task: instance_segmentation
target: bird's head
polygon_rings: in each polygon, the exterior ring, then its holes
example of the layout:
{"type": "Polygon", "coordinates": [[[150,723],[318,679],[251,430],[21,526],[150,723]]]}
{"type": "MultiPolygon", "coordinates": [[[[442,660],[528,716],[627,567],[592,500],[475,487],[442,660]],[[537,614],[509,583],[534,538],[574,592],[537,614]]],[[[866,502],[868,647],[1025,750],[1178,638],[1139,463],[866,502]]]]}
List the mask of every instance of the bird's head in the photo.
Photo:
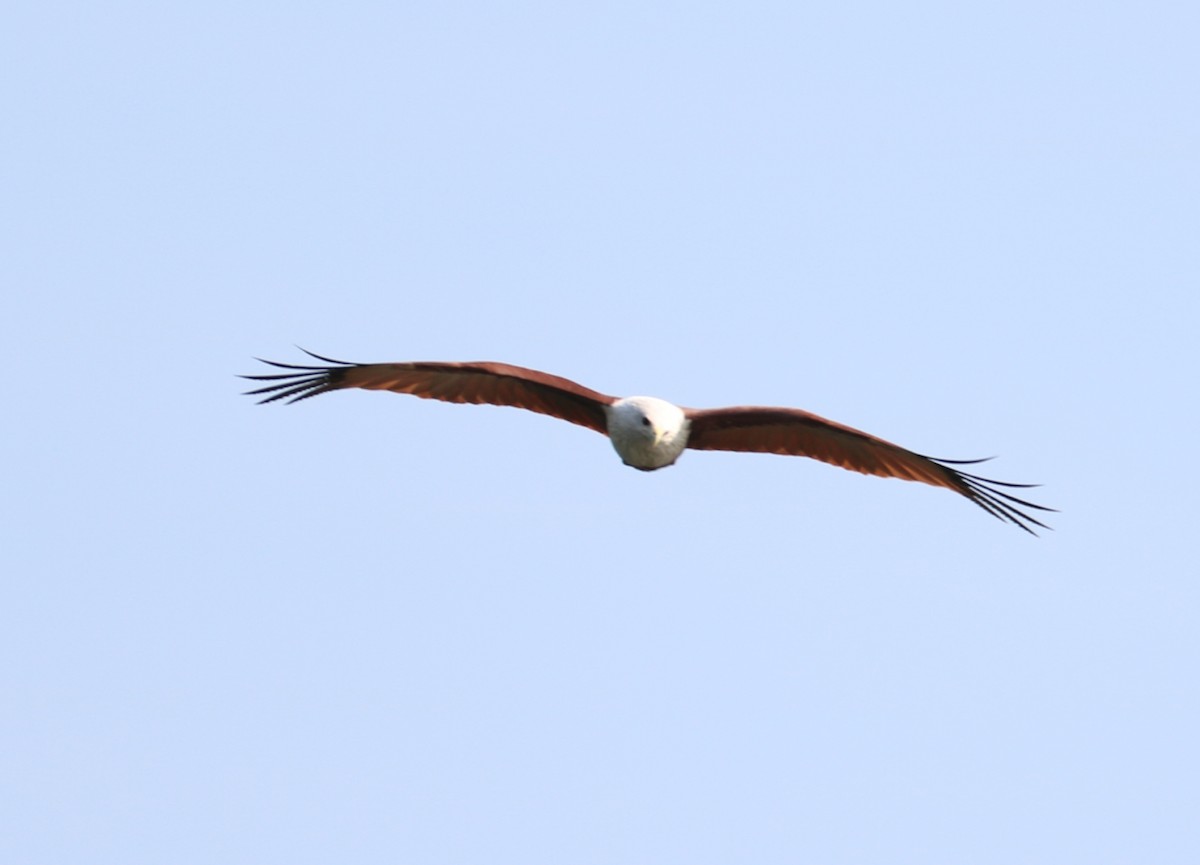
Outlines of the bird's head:
{"type": "Polygon", "coordinates": [[[631,397],[618,401],[612,408],[612,423],[619,428],[626,438],[640,442],[645,446],[654,447],[671,441],[683,431],[685,420],[684,412],[678,407],[663,400],[651,397],[631,397]]]}

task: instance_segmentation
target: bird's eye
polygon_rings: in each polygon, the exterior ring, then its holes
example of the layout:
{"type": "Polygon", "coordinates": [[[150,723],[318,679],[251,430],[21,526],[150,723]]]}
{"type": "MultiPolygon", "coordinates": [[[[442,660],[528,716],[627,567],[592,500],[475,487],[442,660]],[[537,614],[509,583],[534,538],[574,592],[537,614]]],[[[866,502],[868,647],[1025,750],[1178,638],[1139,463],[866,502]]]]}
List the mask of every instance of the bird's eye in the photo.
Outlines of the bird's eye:
{"type": "Polygon", "coordinates": [[[642,425],[645,426],[650,426],[651,424],[650,420],[647,417],[643,416],[641,420],[642,425]]]}

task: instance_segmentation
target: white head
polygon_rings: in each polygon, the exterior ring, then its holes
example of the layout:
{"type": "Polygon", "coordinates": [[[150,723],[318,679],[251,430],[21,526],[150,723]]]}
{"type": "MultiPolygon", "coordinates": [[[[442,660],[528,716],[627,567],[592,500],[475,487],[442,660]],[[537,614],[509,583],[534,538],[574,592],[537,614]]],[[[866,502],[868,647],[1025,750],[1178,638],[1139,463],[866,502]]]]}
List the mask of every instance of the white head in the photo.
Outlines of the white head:
{"type": "Polygon", "coordinates": [[[673,464],[686,446],[690,424],[682,409],[666,401],[651,397],[636,396],[619,400],[607,409],[609,435],[615,449],[627,465],[646,470],[661,468],[673,464]]]}

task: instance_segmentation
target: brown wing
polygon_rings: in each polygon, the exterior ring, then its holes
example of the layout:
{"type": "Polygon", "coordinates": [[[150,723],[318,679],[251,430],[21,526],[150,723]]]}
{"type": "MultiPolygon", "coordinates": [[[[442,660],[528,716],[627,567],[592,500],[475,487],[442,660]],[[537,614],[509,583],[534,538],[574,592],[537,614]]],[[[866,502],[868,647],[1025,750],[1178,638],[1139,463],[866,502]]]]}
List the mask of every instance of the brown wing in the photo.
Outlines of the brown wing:
{"type": "Polygon", "coordinates": [[[865,474],[909,480],[947,488],[962,494],[993,515],[1034,533],[1030,526],[1049,527],[1020,508],[1048,511],[1054,510],[1015,497],[996,488],[1029,488],[1037,485],[1004,483],[961,472],[951,466],[978,463],[985,460],[947,460],[923,456],[866,433],[798,409],[761,407],[732,407],[708,410],[686,409],[691,426],[687,447],[696,449],[770,453],[808,457],[865,474]]]}
{"type": "Polygon", "coordinates": [[[604,406],[614,403],[616,398],[596,392],[570,380],[539,371],[495,362],[418,362],[371,364],[355,364],[306,353],[327,364],[322,366],[303,366],[262,360],[271,366],[294,371],[282,374],[241,376],[253,380],[273,383],[246,393],[250,395],[267,395],[258,402],[267,403],[282,399],[294,402],[334,390],[346,388],[385,390],[449,402],[510,406],[548,415],[607,434],[604,406]]]}

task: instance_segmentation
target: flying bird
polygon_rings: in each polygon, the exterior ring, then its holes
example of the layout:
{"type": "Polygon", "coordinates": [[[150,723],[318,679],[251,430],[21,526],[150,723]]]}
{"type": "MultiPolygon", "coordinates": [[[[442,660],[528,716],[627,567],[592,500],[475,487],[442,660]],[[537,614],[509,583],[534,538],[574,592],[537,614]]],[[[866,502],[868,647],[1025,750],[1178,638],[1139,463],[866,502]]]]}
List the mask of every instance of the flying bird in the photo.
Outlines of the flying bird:
{"type": "Polygon", "coordinates": [[[290,403],[344,388],[384,390],[448,402],[510,406],[548,415],[607,435],[624,464],[646,472],[673,465],[685,449],[771,453],[807,457],[864,474],[915,481],[954,490],[994,516],[1035,535],[1034,527],[1050,528],[1028,511],[1054,511],[998,489],[1029,488],[1038,485],[1009,483],[983,478],[955,467],[986,461],[929,458],[861,431],[797,408],[741,406],[706,409],[684,408],[658,398],[642,396],[619,398],[594,391],[573,381],[545,372],[497,362],[410,362],[359,364],[331,359],[301,349],[324,365],[296,365],[258,359],[262,362],[289,372],[241,377],[270,383],[245,393],[262,397],[259,404],[285,400],[290,403]]]}

